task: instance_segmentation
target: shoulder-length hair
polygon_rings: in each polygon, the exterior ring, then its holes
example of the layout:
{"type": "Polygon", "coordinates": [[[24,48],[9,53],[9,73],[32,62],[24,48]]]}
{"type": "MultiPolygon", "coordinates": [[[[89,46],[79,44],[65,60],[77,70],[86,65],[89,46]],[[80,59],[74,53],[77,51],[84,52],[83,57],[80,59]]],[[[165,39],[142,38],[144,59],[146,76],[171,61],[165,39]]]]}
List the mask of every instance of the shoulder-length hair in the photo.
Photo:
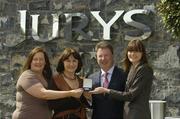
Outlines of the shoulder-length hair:
{"type": "Polygon", "coordinates": [[[82,63],[81,56],[80,55],[75,49],[71,48],[66,48],[62,53],[59,59],[58,63],[57,68],[56,67],[57,72],[62,73],[64,70],[64,61],[68,59],[71,55],[76,59],[78,60],[78,66],[75,72],[76,73],[80,72],[81,69],[83,64],[82,63]]]}
{"type": "Polygon", "coordinates": [[[123,60],[124,70],[127,72],[129,72],[131,64],[132,64],[129,60],[127,55],[128,53],[128,51],[137,51],[142,53],[142,57],[140,61],[142,63],[148,63],[147,56],[146,55],[146,51],[144,46],[141,40],[140,40],[134,39],[136,40],[131,40],[128,44],[127,48],[125,50],[125,56],[123,60]]]}
{"type": "Polygon", "coordinates": [[[47,81],[48,80],[51,79],[52,75],[52,71],[50,66],[50,62],[47,54],[44,50],[43,48],[39,47],[35,47],[35,48],[31,50],[27,57],[27,61],[26,59],[25,63],[23,67],[23,71],[30,69],[31,69],[31,65],[33,58],[36,53],[42,52],[44,55],[45,61],[45,65],[43,71],[43,75],[47,81]]]}

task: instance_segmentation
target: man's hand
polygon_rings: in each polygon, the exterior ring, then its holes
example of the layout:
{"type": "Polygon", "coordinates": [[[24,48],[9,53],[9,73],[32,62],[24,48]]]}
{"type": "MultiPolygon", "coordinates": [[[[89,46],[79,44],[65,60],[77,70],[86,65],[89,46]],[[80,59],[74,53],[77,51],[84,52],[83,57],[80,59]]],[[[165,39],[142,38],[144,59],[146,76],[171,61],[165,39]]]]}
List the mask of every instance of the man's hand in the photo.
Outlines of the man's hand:
{"type": "Polygon", "coordinates": [[[107,93],[111,92],[109,91],[111,90],[103,87],[98,87],[93,90],[88,92],[92,93],[90,94],[96,94],[107,93]]]}

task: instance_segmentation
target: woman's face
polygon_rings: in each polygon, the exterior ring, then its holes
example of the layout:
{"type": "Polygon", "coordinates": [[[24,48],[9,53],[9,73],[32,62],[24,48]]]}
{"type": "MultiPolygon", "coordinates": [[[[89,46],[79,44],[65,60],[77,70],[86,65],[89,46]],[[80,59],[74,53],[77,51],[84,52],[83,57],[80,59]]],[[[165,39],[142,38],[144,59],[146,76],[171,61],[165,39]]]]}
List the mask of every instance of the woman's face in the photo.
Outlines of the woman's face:
{"type": "Polygon", "coordinates": [[[142,57],[142,52],[134,51],[128,51],[127,55],[130,62],[134,65],[138,64],[140,61],[142,57]]]}
{"type": "Polygon", "coordinates": [[[76,70],[78,66],[78,60],[73,57],[75,56],[71,55],[67,58],[69,59],[67,59],[63,62],[64,64],[64,71],[67,72],[71,73],[75,73],[76,70]]]}
{"type": "Polygon", "coordinates": [[[31,65],[31,70],[33,70],[33,71],[42,73],[43,70],[46,63],[45,62],[44,54],[41,52],[39,52],[35,54],[32,60],[31,65]]]}

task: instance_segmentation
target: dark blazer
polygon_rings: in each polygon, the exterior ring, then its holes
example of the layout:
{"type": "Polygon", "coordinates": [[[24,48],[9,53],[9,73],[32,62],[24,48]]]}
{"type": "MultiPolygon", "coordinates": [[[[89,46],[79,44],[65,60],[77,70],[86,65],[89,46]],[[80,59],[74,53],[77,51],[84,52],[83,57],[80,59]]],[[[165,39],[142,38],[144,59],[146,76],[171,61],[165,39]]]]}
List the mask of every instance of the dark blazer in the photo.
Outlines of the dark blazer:
{"type": "Polygon", "coordinates": [[[110,91],[109,96],[110,97],[113,99],[121,100],[125,101],[129,101],[128,105],[124,107],[127,113],[127,119],[151,119],[150,111],[149,106],[149,100],[151,89],[153,78],[153,70],[146,64],[140,64],[135,68],[133,69],[131,68],[130,72],[129,72],[126,84],[126,92],[117,91],[113,90],[110,91]]]}
{"type": "MultiPolygon", "coordinates": [[[[123,101],[115,100],[111,98],[110,99],[107,95],[101,94],[94,94],[96,95],[92,95],[92,106],[93,110],[92,119],[123,119],[123,111],[124,103],[123,101]]],[[[119,68],[115,66],[112,75],[111,80],[109,84],[109,89],[112,89],[120,91],[124,91],[125,88],[126,76],[122,69],[119,68]]],[[[102,86],[101,85],[101,72],[99,71],[89,76],[88,78],[91,78],[93,81],[93,88],[102,86]]]]}

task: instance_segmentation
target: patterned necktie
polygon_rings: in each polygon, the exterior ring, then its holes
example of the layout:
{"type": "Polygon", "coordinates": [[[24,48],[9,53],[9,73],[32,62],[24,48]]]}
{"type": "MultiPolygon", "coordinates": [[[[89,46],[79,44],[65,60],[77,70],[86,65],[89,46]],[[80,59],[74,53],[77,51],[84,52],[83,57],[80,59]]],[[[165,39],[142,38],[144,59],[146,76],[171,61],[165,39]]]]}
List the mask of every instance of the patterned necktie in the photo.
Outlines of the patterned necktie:
{"type": "Polygon", "coordinates": [[[107,75],[108,77],[108,73],[106,71],[104,78],[103,87],[108,88],[109,83],[108,79],[107,75]]]}

